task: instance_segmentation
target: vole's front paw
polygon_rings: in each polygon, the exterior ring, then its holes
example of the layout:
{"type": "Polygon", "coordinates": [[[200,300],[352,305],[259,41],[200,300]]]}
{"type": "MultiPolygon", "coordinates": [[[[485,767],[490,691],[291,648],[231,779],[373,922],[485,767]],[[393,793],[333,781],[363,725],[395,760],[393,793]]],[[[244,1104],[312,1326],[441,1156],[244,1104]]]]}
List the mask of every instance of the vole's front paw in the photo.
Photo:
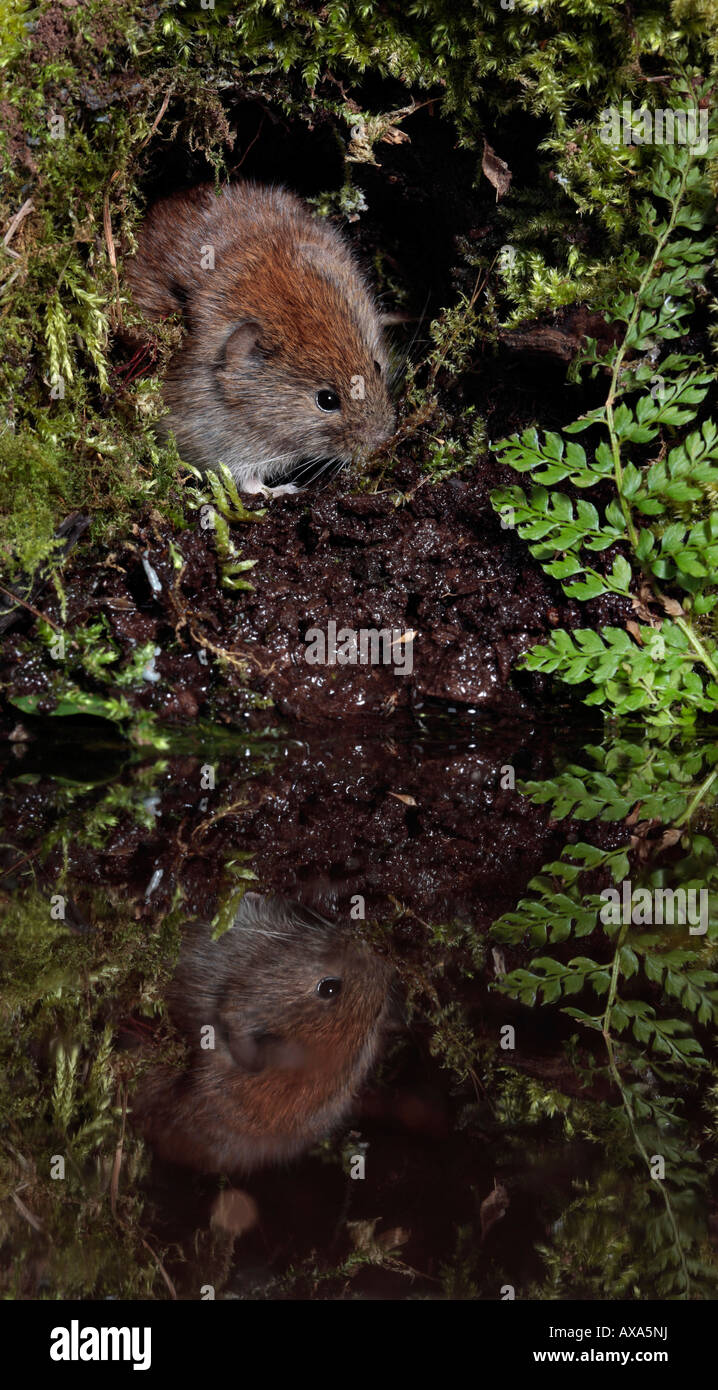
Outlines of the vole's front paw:
{"type": "Polygon", "coordinates": [[[284,495],[296,494],[304,490],[293,483],[274,487],[264,487],[263,491],[268,498],[275,498],[284,495]]]}
{"type": "Polygon", "coordinates": [[[267,501],[283,495],[295,494],[303,490],[293,483],[271,487],[265,484],[257,478],[251,478],[242,483],[241,491],[248,494],[263,496],[267,501]]]}

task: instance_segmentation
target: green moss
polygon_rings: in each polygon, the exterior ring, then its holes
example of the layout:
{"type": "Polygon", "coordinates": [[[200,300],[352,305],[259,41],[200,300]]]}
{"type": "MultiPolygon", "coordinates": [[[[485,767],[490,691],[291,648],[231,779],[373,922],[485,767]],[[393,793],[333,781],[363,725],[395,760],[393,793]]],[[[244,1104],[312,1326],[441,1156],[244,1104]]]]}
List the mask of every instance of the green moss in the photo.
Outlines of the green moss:
{"type": "Polygon", "coordinates": [[[163,1290],[158,1258],[144,1241],[138,1183],[147,1166],[143,1146],[127,1127],[127,1086],[138,1068],[134,1056],[114,1048],[112,1022],[137,1005],[149,1016],[159,1008],[161,983],[171,970],[175,934],[169,917],[148,941],[146,930],[119,895],[103,892],[92,909],[93,930],[80,933],[59,916],[59,897],[69,892],[60,875],[52,899],[33,889],[3,902],[2,946],[5,984],[0,1015],[0,1107],[3,1117],[0,1145],[0,1247],[11,1241],[13,1261],[3,1261],[2,1293],[8,1297],[53,1295],[59,1289],[64,1297],[157,1296],[163,1290]],[[119,1146],[122,1156],[122,1182],[117,1190],[112,1178],[119,1146]]]}
{"type": "Polygon", "coordinates": [[[52,554],[55,544],[53,536],[57,514],[61,509],[65,479],[61,465],[59,448],[49,443],[44,447],[37,436],[28,431],[17,435],[8,433],[0,437],[0,464],[5,488],[14,498],[13,510],[7,515],[0,547],[3,572],[8,573],[14,559],[22,570],[32,573],[45,557],[52,554]]]}

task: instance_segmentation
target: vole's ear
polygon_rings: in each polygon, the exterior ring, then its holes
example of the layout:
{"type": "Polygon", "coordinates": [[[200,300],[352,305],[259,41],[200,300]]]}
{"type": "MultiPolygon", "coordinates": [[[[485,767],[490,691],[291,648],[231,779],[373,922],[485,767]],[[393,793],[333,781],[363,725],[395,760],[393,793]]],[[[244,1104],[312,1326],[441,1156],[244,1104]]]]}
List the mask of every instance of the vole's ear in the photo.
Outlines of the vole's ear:
{"type": "Polygon", "coordinates": [[[249,1073],[256,1074],[268,1068],[284,1070],[295,1070],[301,1066],[304,1058],[304,1048],[296,1041],[268,1032],[249,1031],[235,1032],[230,1031],[228,1042],[231,1055],[237,1066],[249,1073]]]}
{"type": "Polygon", "coordinates": [[[218,371],[229,370],[233,368],[242,367],[261,347],[261,326],[256,320],[245,320],[233,326],[224,343],[216,364],[218,371]]]}

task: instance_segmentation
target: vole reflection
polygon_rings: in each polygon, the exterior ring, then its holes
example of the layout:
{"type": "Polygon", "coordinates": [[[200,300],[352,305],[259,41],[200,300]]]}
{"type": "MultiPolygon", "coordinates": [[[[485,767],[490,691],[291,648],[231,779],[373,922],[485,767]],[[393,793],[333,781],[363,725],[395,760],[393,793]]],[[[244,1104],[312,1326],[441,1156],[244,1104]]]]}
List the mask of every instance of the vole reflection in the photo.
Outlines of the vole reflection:
{"type": "Polygon", "coordinates": [[[352,1099],[378,1055],[387,1021],[391,968],[368,947],[306,908],[279,898],[246,893],[231,929],[214,942],[209,924],[192,926],[185,936],[168,1000],[173,1021],[190,1046],[190,1067],[179,1073],[166,1066],[156,1067],[144,1082],[135,1110],[145,1135],[159,1157],[209,1172],[247,1171],[294,1156],[331,1131],[348,1111],[352,1099]]]}

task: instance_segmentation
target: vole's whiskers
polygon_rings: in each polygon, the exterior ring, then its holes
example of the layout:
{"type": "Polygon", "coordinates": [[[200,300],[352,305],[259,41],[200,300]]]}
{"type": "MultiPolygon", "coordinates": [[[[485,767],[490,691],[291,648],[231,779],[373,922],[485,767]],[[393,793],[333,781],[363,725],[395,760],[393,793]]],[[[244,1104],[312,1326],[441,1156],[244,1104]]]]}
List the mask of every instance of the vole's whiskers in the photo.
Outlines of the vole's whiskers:
{"type": "Polygon", "coordinates": [[[342,460],[328,459],[316,477],[319,478],[325,470],[331,467],[333,470],[325,482],[322,488],[317,490],[324,491],[341,471],[346,467],[346,463],[342,460]]]}
{"type": "MultiPolygon", "coordinates": [[[[322,455],[314,455],[302,461],[301,465],[292,473],[292,481],[299,485],[301,479],[308,481],[316,480],[312,477],[312,471],[318,464],[322,462],[322,455]]],[[[316,476],[318,477],[323,470],[322,468],[316,476]]]]}
{"type": "Polygon", "coordinates": [[[285,467],[291,466],[292,461],[296,458],[296,453],[285,451],[283,453],[259,460],[256,465],[256,471],[264,473],[269,469],[275,469],[278,465],[283,471],[285,467]]]}

